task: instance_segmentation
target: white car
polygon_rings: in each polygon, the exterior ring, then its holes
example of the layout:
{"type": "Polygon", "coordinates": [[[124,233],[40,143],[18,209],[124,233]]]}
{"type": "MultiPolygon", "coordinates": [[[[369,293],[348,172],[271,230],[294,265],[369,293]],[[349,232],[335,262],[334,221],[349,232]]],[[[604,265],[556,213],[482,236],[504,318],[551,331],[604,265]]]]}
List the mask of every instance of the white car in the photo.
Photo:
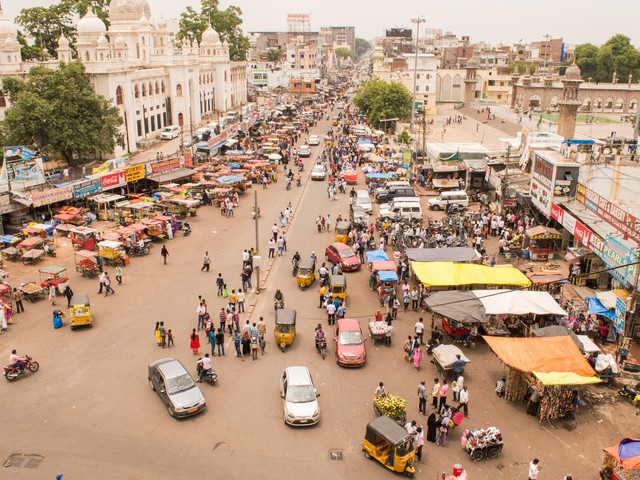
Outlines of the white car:
{"type": "Polygon", "coordinates": [[[320,419],[320,410],[317,398],[319,395],[314,387],[312,379],[309,370],[303,366],[293,366],[285,369],[280,381],[280,394],[283,401],[284,419],[285,423],[292,426],[310,426],[318,423],[320,419]]]}
{"type": "Polygon", "coordinates": [[[307,158],[310,157],[311,153],[310,147],[307,145],[303,145],[299,147],[297,152],[299,157],[303,158],[307,158]]]}
{"type": "Polygon", "coordinates": [[[180,134],[180,128],[177,126],[172,126],[167,126],[163,128],[160,135],[160,139],[163,140],[171,140],[178,137],[180,134]]]}
{"type": "Polygon", "coordinates": [[[320,141],[320,139],[318,135],[310,135],[308,138],[308,144],[311,146],[315,146],[319,145],[320,141]]]}
{"type": "Polygon", "coordinates": [[[312,170],[311,175],[311,179],[314,180],[325,180],[326,176],[325,168],[321,165],[315,165],[312,170]]]}

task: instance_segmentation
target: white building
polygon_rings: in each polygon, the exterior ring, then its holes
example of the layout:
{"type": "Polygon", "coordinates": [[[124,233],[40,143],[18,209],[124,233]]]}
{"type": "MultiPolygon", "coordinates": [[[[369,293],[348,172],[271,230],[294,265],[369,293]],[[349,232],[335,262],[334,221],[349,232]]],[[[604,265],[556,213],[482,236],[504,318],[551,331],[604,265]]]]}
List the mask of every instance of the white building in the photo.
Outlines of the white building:
{"type": "MultiPolygon", "coordinates": [[[[78,23],[76,46],[79,58],[84,64],[96,92],[111,100],[120,109],[124,122],[121,131],[125,144],[124,148],[116,147],[115,155],[120,156],[128,151],[133,152],[151,142],[165,125],[181,125],[186,132],[197,126],[206,118],[242,105],[247,102],[246,62],[230,62],[228,46],[212,28],[205,30],[200,46],[176,51],[173,45],[173,34],[162,19],[155,26],[150,23],[151,11],[147,0],[111,0],[109,11],[111,25],[108,30],[103,22],[90,10],[78,23]]],[[[16,40],[17,28],[0,13],[0,76],[24,76],[35,63],[21,61],[20,46],[16,40]]],[[[59,41],[58,60],[69,62],[73,57],[67,38],[61,37],[59,41]]],[[[6,101],[0,93],[0,119],[4,116],[6,101]]],[[[57,62],[51,61],[45,63],[54,69],[57,62]]]]}

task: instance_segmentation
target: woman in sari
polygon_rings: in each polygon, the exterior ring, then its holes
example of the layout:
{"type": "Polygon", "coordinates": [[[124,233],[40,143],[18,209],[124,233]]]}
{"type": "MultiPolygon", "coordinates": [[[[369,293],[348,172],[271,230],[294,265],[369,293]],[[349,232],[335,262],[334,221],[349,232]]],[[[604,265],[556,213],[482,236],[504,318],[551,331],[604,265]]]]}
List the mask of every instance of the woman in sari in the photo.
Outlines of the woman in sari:
{"type": "Polygon", "coordinates": [[[419,371],[421,364],[423,354],[422,353],[421,349],[418,345],[413,351],[413,365],[415,369],[416,372],[419,371]]]}

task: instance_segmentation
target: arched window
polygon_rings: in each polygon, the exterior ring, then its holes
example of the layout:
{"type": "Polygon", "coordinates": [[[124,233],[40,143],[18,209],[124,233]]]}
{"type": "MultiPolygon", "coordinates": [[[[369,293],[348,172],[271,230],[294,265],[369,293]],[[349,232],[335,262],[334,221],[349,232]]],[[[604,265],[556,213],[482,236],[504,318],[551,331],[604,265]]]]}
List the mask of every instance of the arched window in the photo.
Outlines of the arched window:
{"type": "Polygon", "coordinates": [[[181,83],[176,86],[176,94],[179,98],[180,97],[183,95],[181,83]]]}
{"type": "Polygon", "coordinates": [[[156,94],[160,94],[160,89],[159,84],[156,80],[155,85],[155,92],[156,94]]]}
{"type": "Polygon", "coordinates": [[[179,113],[178,118],[178,124],[179,126],[183,126],[184,124],[184,118],[182,113],[179,113]]]}
{"type": "Polygon", "coordinates": [[[145,38],[144,36],[141,38],[142,42],[143,47],[145,44],[145,38]]]}
{"type": "Polygon", "coordinates": [[[138,85],[135,85],[134,88],[134,96],[136,99],[139,98],[139,89],[138,85]]]}
{"type": "Polygon", "coordinates": [[[150,81],[148,89],[150,97],[152,94],[153,96],[154,90],[153,85],[150,81]]]}
{"type": "Polygon", "coordinates": [[[6,101],[6,99],[3,92],[1,90],[0,92],[0,108],[6,107],[7,106],[6,101]]]}
{"type": "Polygon", "coordinates": [[[116,90],[116,105],[123,105],[124,100],[123,97],[123,90],[121,86],[118,86],[116,90]]]}
{"type": "Polygon", "coordinates": [[[86,61],[90,61],[90,54],[88,50],[85,54],[86,61]]]}
{"type": "Polygon", "coordinates": [[[147,93],[147,88],[146,84],[143,83],[142,86],[142,97],[146,97],[147,93]]]}
{"type": "Polygon", "coordinates": [[[165,91],[165,84],[163,80],[161,83],[161,91],[164,95],[165,91]]]}
{"type": "Polygon", "coordinates": [[[224,72],[224,81],[226,82],[228,78],[226,69],[224,72]]]}

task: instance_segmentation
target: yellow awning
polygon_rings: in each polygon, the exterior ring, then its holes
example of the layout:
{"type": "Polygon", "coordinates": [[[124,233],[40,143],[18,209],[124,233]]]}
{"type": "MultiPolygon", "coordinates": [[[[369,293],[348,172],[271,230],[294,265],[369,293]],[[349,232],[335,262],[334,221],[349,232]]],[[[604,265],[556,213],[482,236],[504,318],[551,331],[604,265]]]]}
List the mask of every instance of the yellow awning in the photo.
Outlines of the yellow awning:
{"type": "Polygon", "coordinates": [[[441,287],[467,285],[505,285],[526,287],[531,284],[530,280],[521,272],[514,267],[498,268],[474,264],[446,262],[418,262],[412,261],[411,264],[413,272],[425,287],[441,287]]]}
{"type": "Polygon", "coordinates": [[[565,385],[569,386],[574,385],[584,385],[601,383],[601,380],[596,376],[590,376],[590,377],[578,375],[571,372],[551,372],[547,373],[537,372],[533,372],[536,377],[540,380],[542,384],[546,386],[561,385],[565,385]]]}

